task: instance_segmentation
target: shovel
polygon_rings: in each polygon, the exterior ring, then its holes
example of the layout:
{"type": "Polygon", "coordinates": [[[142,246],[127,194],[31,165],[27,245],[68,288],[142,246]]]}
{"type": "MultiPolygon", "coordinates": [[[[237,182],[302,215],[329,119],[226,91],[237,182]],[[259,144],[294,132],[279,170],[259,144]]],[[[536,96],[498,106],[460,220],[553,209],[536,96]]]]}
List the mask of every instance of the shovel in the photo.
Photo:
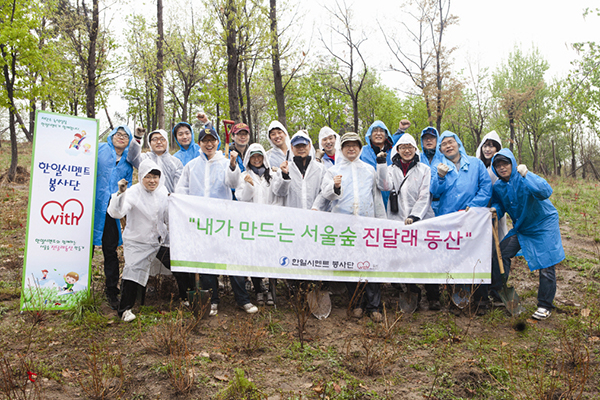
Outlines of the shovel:
{"type": "Polygon", "coordinates": [[[331,314],[332,306],[330,296],[328,291],[314,288],[307,295],[307,300],[309,307],[311,313],[319,320],[327,318],[331,314]]]}
{"type": "Polygon", "coordinates": [[[514,288],[515,287],[508,287],[507,282],[508,277],[505,274],[500,247],[498,232],[498,219],[496,214],[494,214],[494,220],[493,233],[496,249],[496,251],[500,272],[502,276],[503,285],[498,294],[507,309],[513,316],[516,316],[527,310],[520,304],[520,299],[514,288]]]}
{"type": "Polygon", "coordinates": [[[399,307],[402,312],[409,315],[414,313],[418,307],[419,297],[419,293],[414,292],[410,291],[407,286],[407,292],[401,291],[399,295],[399,307]]]}

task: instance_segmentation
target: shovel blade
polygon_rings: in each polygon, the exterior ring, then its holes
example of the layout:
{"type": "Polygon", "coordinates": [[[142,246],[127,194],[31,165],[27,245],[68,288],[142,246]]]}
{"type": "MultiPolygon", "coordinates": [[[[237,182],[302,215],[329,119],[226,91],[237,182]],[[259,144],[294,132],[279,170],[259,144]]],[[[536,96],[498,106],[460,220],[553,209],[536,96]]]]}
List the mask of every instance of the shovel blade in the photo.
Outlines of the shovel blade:
{"type": "Polygon", "coordinates": [[[469,303],[471,295],[471,288],[466,285],[458,285],[455,289],[451,297],[452,302],[461,310],[465,308],[469,303]]]}
{"type": "Polygon", "coordinates": [[[330,315],[332,308],[329,292],[327,291],[315,289],[307,294],[307,300],[311,313],[319,320],[327,318],[330,315]]]}
{"type": "Polygon", "coordinates": [[[407,314],[411,314],[415,312],[418,306],[419,297],[418,293],[414,293],[409,291],[405,292],[400,292],[399,299],[399,307],[403,313],[407,314]]]}
{"type": "Polygon", "coordinates": [[[520,303],[520,299],[514,287],[509,287],[505,284],[498,293],[502,301],[505,305],[508,311],[514,316],[518,315],[525,311],[524,307],[522,307],[520,303]]]}

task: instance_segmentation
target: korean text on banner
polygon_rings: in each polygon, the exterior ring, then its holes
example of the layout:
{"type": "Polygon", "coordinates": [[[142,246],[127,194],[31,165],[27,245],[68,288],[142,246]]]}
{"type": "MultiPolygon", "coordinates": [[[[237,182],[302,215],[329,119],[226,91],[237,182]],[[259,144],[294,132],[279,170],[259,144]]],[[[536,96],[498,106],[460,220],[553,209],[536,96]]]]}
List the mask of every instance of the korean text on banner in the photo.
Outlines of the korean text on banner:
{"type": "Polygon", "coordinates": [[[90,270],[92,250],[92,236],[98,138],[98,120],[83,118],[38,111],[36,115],[30,184],[27,232],[22,284],[21,309],[68,309],[74,307],[82,297],[87,295],[90,282],[90,270]]]}
{"type": "Polygon", "coordinates": [[[473,208],[466,212],[458,212],[409,225],[396,221],[230,201],[176,194],[169,197],[169,220],[171,243],[171,263],[173,271],[231,275],[314,280],[425,283],[490,283],[492,246],[491,215],[488,208],[473,208]]]}

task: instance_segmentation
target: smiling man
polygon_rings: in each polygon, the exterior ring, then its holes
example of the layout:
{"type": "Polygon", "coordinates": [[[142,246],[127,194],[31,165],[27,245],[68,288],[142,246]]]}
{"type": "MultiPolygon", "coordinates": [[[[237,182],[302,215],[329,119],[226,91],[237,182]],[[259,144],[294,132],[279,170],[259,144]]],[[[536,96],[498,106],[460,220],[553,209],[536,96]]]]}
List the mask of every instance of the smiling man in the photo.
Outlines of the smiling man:
{"type": "Polygon", "coordinates": [[[101,143],[98,150],[96,186],[96,195],[94,211],[94,233],[93,244],[97,246],[101,245],[104,258],[104,269],[106,280],[105,292],[108,302],[113,309],[117,309],[119,302],[118,296],[119,264],[117,249],[121,242],[120,222],[111,217],[107,212],[111,194],[117,191],[119,181],[124,178],[131,186],[133,169],[139,165],[136,157],[129,154],[130,147],[133,137],[127,126],[117,126],[109,135],[106,143],[101,143]]]}
{"type": "Polygon", "coordinates": [[[550,185],[542,178],[528,171],[526,165],[517,165],[513,154],[509,149],[503,148],[492,158],[492,167],[499,180],[494,184],[491,205],[497,212],[499,219],[507,212],[513,222],[513,227],[501,242],[500,246],[505,274],[504,281],[501,275],[495,251],[492,260],[492,283],[490,288],[492,296],[498,298],[498,292],[510,274],[511,260],[521,249],[531,271],[539,270],[538,308],[531,318],[542,320],[549,318],[554,307],[553,302],[556,291],[556,278],[555,265],[565,259],[560,233],[558,212],[549,199],[553,191],[550,185]]]}
{"type": "Polygon", "coordinates": [[[290,152],[290,140],[289,135],[285,127],[278,121],[272,121],[267,130],[268,134],[268,140],[272,148],[267,151],[267,155],[271,166],[276,167],[280,166],[284,161],[288,161],[291,159],[290,152]]]}
{"type": "MultiPolygon", "coordinates": [[[[176,193],[227,200],[232,200],[232,189],[237,185],[239,175],[227,173],[231,162],[218,150],[220,146],[220,138],[213,128],[205,128],[199,134],[199,141],[201,152],[200,156],[192,160],[185,166],[181,177],[176,188],[176,193]]],[[[230,276],[230,280],[236,301],[239,307],[250,314],[258,312],[258,308],[251,303],[245,285],[245,278],[230,276]]],[[[218,313],[219,296],[217,275],[201,274],[201,280],[203,289],[212,291],[210,316],[214,316],[218,313]]]]}
{"type": "MultiPolygon", "coordinates": [[[[431,166],[431,183],[430,190],[434,198],[440,198],[437,206],[434,210],[436,216],[444,215],[461,210],[467,210],[471,207],[487,207],[491,196],[492,187],[491,180],[485,166],[481,160],[475,157],[468,156],[461,141],[456,134],[446,131],[439,137],[438,150],[443,156],[437,166],[431,166]]],[[[488,285],[480,285],[474,295],[478,315],[484,315],[488,309],[488,285]]]]}
{"type": "MultiPolygon", "coordinates": [[[[336,165],[327,170],[322,185],[321,190],[323,197],[332,202],[332,212],[371,217],[386,218],[385,211],[380,191],[377,187],[376,172],[373,167],[359,159],[362,143],[357,133],[345,133],[341,139],[341,154],[338,158],[336,165]]],[[[380,284],[372,283],[367,283],[363,295],[354,301],[352,315],[357,318],[361,318],[364,311],[370,314],[373,321],[381,322],[383,318],[381,312],[381,293],[380,284]]],[[[357,289],[357,282],[347,282],[347,289],[351,300],[357,289]]]]}
{"type": "MultiPolygon", "coordinates": [[[[169,193],[175,192],[175,188],[183,170],[183,164],[181,160],[175,157],[168,152],[169,144],[167,132],[161,129],[151,132],[148,136],[148,141],[151,151],[149,152],[141,153],[141,146],[137,140],[132,141],[131,148],[131,153],[135,152],[139,158],[140,162],[147,159],[151,160],[161,167],[163,175],[162,181],[169,193]]],[[[136,133],[136,139],[144,134],[145,130],[137,128],[136,133]]]]}

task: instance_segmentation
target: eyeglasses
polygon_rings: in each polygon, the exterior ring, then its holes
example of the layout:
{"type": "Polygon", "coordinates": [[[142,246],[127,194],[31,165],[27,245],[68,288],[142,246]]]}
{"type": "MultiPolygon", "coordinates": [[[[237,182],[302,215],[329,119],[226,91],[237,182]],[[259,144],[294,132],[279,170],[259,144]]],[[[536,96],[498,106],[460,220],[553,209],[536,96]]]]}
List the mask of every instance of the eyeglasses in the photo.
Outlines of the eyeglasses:
{"type": "Polygon", "coordinates": [[[161,143],[165,143],[167,141],[162,137],[155,137],[151,139],[151,142],[161,143]]]}
{"type": "Polygon", "coordinates": [[[123,133],[119,132],[114,134],[114,137],[120,138],[122,139],[129,138],[129,135],[127,133],[123,133]]]}
{"type": "Polygon", "coordinates": [[[206,143],[209,142],[215,142],[218,140],[211,136],[207,136],[200,141],[206,143]]]}
{"type": "Polygon", "coordinates": [[[408,150],[413,149],[415,148],[411,145],[401,145],[399,146],[398,146],[400,150],[408,150]]]}
{"type": "Polygon", "coordinates": [[[237,133],[236,132],[235,136],[249,136],[249,133],[246,131],[241,131],[237,133]]]}

